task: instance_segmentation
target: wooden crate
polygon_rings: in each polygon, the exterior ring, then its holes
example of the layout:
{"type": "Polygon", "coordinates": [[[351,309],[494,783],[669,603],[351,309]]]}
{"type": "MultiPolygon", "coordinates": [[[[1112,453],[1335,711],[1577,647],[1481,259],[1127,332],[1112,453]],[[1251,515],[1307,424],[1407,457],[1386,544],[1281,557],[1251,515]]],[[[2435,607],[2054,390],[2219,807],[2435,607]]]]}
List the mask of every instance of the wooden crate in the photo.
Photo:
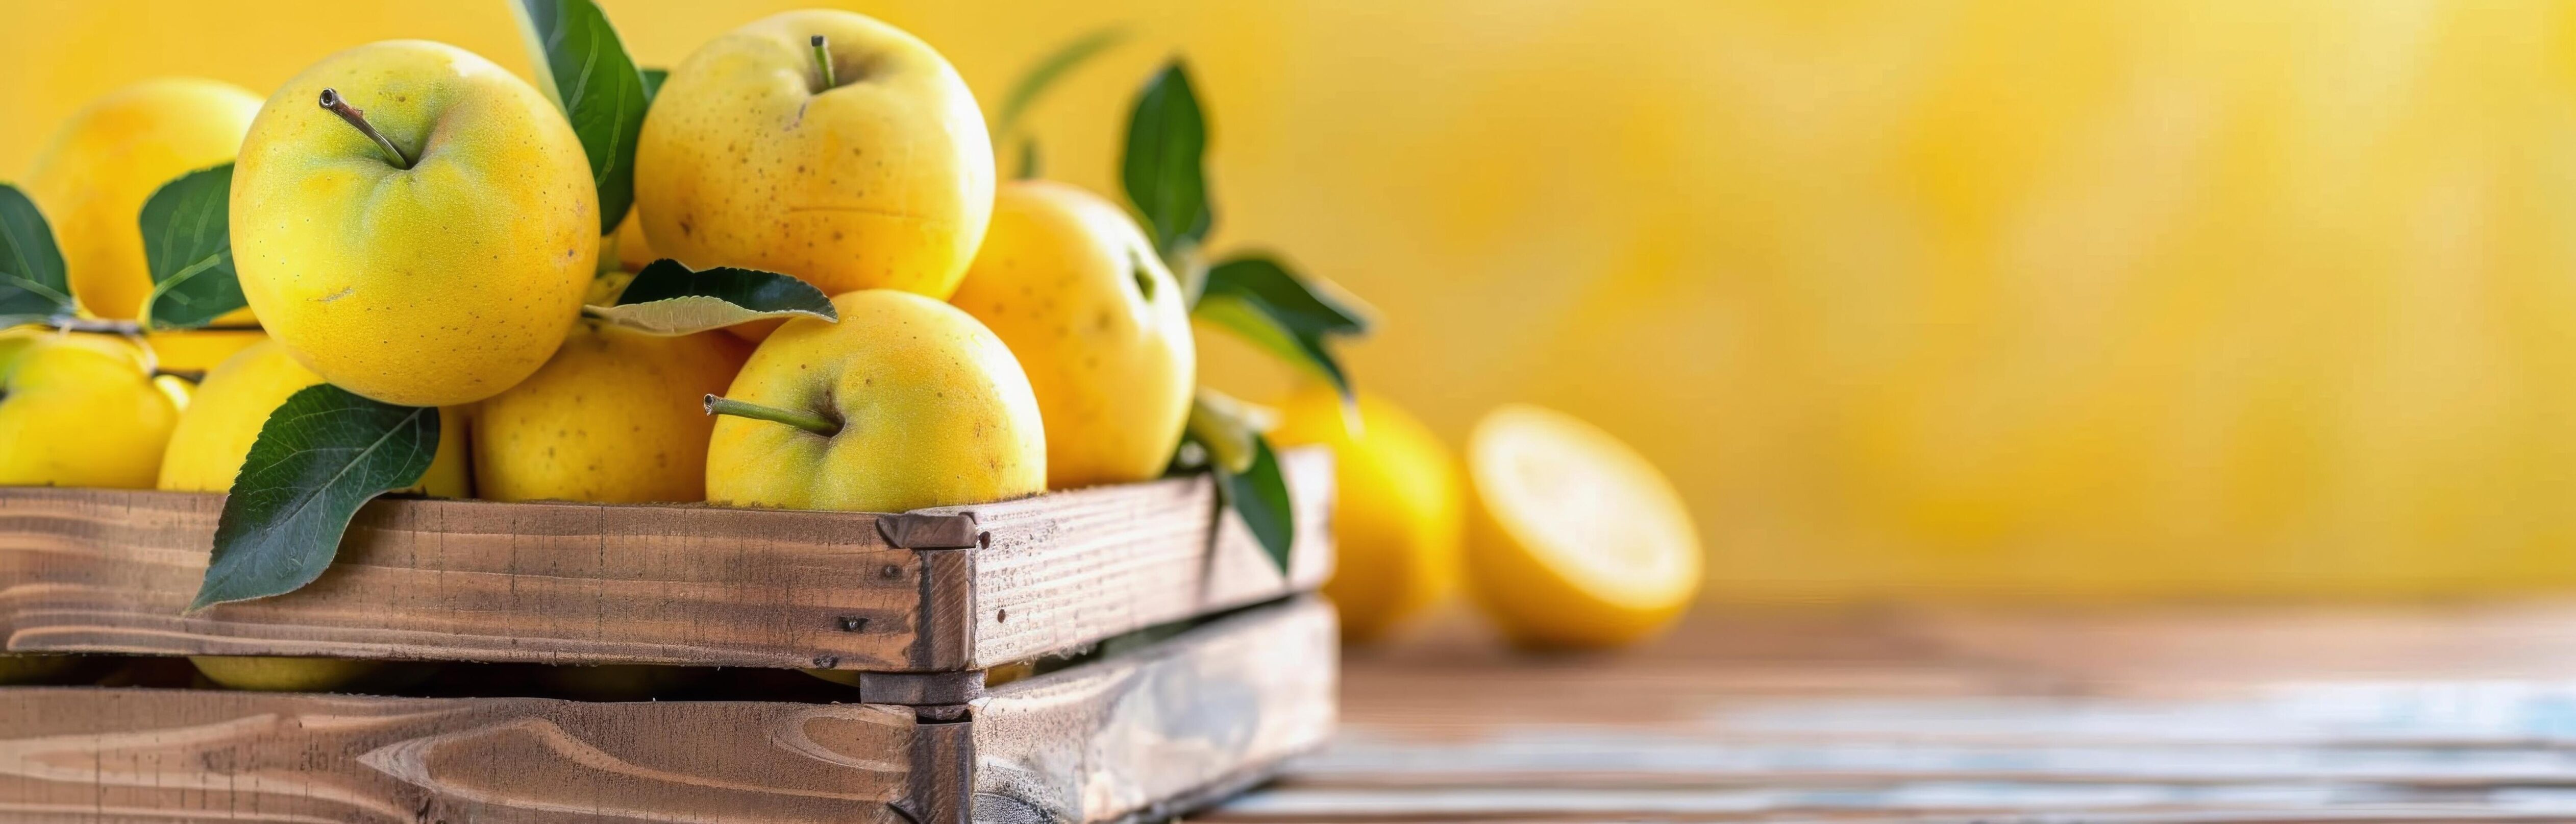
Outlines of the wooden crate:
{"type": "Polygon", "coordinates": [[[1282,454],[1299,528],[1287,575],[1281,574],[1235,517],[1220,517],[1213,483],[1202,477],[1056,493],[1014,501],[897,514],[411,499],[380,499],[359,511],[330,570],[297,593],[181,614],[203,575],[223,497],[214,494],[0,487],[0,636],[9,652],[272,655],[565,664],[620,663],[856,670],[871,703],[958,703],[979,669],[1069,650],[1136,629],[1311,590],[1330,572],[1331,455],[1311,448],[1282,454]]]}
{"type": "Polygon", "coordinates": [[[1097,822],[1160,817],[1258,779],[1285,757],[1318,745],[1334,721],[1336,626],[1329,606],[1306,596],[1229,615],[1147,648],[1002,686],[971,700],[955,721],[907,705],[704,701],[597,703],[531,698],[414,698],[118,688],[0,688],[0,821],[159,822],[214,821],[530,824],[561,822],[1097,822]]]}

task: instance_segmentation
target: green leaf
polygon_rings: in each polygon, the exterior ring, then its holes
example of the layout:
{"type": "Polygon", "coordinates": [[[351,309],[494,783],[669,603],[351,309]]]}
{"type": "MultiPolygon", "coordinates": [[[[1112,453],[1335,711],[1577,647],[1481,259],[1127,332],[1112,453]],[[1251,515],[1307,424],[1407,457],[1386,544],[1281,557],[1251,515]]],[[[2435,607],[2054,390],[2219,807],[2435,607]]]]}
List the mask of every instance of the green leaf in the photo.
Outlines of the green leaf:
{"type": "Polygon", "coordinates": [[[649,99],[646,79],[627,55],[615,30],[592,0],[523,0],[513,3],[532,53],[531,62],[541,88],[566,114],[587,155],[595,179],[603,237],[615,230],[632,204],[635,149],[649,99]]]}
{"type": "Polygon", "coordinates": [[[431,465],[440,436],[440,416],[436,408],[400,406],[367,399],[327,383],[299,390],[267,418],[226,498],[215,535],[212,556],[200,589],[187,612],[217,604],[289,593],[315,580],[330,564],[351,518],[362,504],[385,492],[416,484],[431,465]]]}
{"type": "Polygon", "coordinates": [[[661,68],[645,68],[640,70],[645,96],[648,103],[648,111],[650,101],[658,96],[658,92],[669,75],[669,70],[661,68]]]}
{"type": "Polygon", "coordinates": [[[1352,384],[1328,346],[1328,338],[1363,333],[1369,325],[1365,316],[1336,297],[1299,278],[1269,258],[1249,257],[1224,262],[1208,270],[1203,292],[1193,308],[1193,316],[1234,333],[1279,358],[1302,367],[1330,382],[1348,403],[1355,398],[1352,384]]]}
{"type": "Polygon", "coordinates": [[[1222,262],[1208,269],[1202,294],[1236,294],[1256,301],[1288,327],[1331,335],[1358,335],[1367,333],[1370,323],[1363,309],[1331,289],[1329,285],[1304,279],[1271,257],[1248,254],[1222,262]]]}
{"type": "Polygon", "coordinates": [[[1263,433],[1275,423],[1273,411],[1201,386],[1197,391],[1185,426],[1184,453],[1192,446],[1205,453],[1207,469],[1216,476],[1221,505],[1235,511],[1284,576],[1296,529],[1289,496],[1273,450],[1263,433]]]}
{"type": "Polygon", "coordinates": [[[1079,65],[1123,40],[1125,35],[1123,30],[1113,27],[1097,30],[1069,42],[1041,59],[1016,81],[1006,95],[995,119],[993,134],[997,137],[1011,135],[1016,129],[1019,121],[1053,84],[1079,65]]]}
{"type": "Polygon", "coordinates": [[[1032,138],[1022,141],[1019,162],[1016,179],[1023,180],[1035,179],[1041,175],[1041,160],[1036,141],[1032,138]]]}
{"type": "Polygon", "coordinates": [[[1282,574],[1287,574],[1295,532],[1293,511],[1286,485],[1274,452],[1266,437],[1257,434],[1252,437],[1253,457],[1247,468],[1238,474],[1217,467],[1215,474],[1224,503],[1239,515],[1267,555],[1282,574]]]}
{"type": "Polygon", "coordinates": [[[229,194],[234,165],[229,163],[191,172],[162,185],[145,203],[138,218],[153,287],[142,306],[145,325],[163,328],[198,328],[247,305],[237,278],[228,232],[229,194]]]}
{"type": "Polygon", "coordinates": [[[630,329],[656,335],[682,335],[768,318],[804,316],[837,322],[837,312],[828,297],[818,289],[792,276],[748,269],[720,267],[694,272],[674,259],[662,259],[645,266],[625,288],[614,305],[584,307],[587,314],[630,329]]]}
{"type": "Polygon", "coordinates": [[[1122,166],[1122,181],[1128,197],[1152,233],[1158,250],[1168,258],[1184,247],[1198,247],[1212,228],[1214,215],[1205,184],[1204,153],[1208,139],[1207,125],[1183,63],[1175,59],[1147,84],[1132,110],[1122,166]]]}
{"type": "Polygon", "coordinates": [[[31,200],[14,185],[0,184],[0,327],[70,317],[76,312],[67,279],[65,264],[45,219],[31,200]]]}

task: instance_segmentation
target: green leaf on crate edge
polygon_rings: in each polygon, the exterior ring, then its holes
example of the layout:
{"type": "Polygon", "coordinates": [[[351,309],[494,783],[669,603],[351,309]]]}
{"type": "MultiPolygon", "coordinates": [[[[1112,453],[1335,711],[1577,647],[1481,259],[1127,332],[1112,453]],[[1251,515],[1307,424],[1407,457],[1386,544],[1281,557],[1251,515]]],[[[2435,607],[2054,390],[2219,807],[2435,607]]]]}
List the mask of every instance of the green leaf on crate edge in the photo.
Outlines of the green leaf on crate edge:
{"type": "Polygon", "coordinates": [[[228,231],[229,192],[234,166],[228,163],[187,173],[161,186],[146,201],[137,218],[153,286],[142,307],[146,326],[162,328],[194,328],[206,325],[222,315],[248,305],[238,282],[228,231]]]}
{"type": "Polygon", "coordinates": [[[1133,107],[1122,162],[1122,181],[1128,198],[1154,237],[1157,250],[1169,258],[1182,248],[1197,246],[1212,229],[1214,214],[1207,193],[1204,168],[1204,153],[1208,139],[1207,124],[1183,63],[1175,59],[1149,81],[1133,107]]]}
{"type": "Polygon", "coordinates": [[[998,137],[1010,135],[1016,130],[1018,122],[1054,83],[1091,58],[1115,45],[1125,38],[1125,32],[1116,26],[1094,31],[1068,42],[1042,58],[1017,80],[1006,94],[994,121],[993,134],[998,137]]]}
{"type": "Polygon", "coordinates": [[[1220,510],[1233,508],[1284,576],[1296,529],[1286,487],[1274,454],[1263,432],[1275,423],[1275,412],[1202,386],[1195,393],[1185,429],[1184,445],[1197,447],[1206,457],[1205,467],[1217,480],[1220,510]]]}
{"type": "Polygon", "coordinates": [[[1213,469],[1226,506],[1235,511],[1282,575],[1287,575],[1295,533],[1294,514],[1284,478],[1274,452],[1264,435],[1254,434],[1252,438],[1253,454],[1251,464],[1240,473],[1230,472],[1219,466],[1213,469]]]}
{"type": "Polygon", "coordinates": [[[0,327],[73,316],[76,309],[67,280],[65,264],[46,220],[31,199],[14,185],[0,183],[0,327]]]}
{"type": "Polygon", "coordinates": [[[633,201],[634,156],[649,98],[646,80],[622,47],[620,39],[604,14],[589,0],[520,0],[512,3],[531,51],[532,70],[539,76],[537,86],[565,113],[587,156],[597,189],[602,236],[613,233],[633,201]]]}
{"type": "Polygon", "coordinates": [[[723,266],[695,272],[673,259],[663,259],[644,266],[626,286],[614,305],[584,307],[587,314],[635,331],[659,335],[684,335],[767,318],[804,316],[837,322],[837,312],[828,296],[815,287],[789,275],[723,266]]]}
{"type": "Polygon", "coordinates": [[[416,484],[431,465],[440,436],[440,416],[436,408],[399,406],[368,399],[326,383],[299,390],[267,418],[225,501],[214,538],[212,556],[200,589],[185,613],[217,604],[284,594],[310,584],[330,565],[351,518],[362,505],[380,494],[416,484]]]}

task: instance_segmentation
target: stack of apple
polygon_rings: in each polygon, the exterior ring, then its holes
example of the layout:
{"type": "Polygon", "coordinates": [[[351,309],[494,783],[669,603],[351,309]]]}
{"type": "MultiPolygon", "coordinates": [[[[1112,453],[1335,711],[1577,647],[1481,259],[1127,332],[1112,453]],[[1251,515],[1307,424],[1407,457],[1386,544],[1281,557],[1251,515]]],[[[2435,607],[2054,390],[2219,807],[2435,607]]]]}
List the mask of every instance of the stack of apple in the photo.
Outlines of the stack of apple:
{"type": "MultiPolygon", "coordinates": [[[[326,57],[265,99],[206,80],[147,82],[94,105],[63,130],[27,186],[0,193],[0,327],[0,379],[0,483],[229,491],[196,608],[293,591],[320,575],[357,506],[386,491],[510,501],[668,502],[875,511],[973,503],[1205,469],[1273,558],[1284,558],[1294,528],[1261,411],[1195,387],[1193,315],[1312,368],[1326,389],[1299,438],[1348,445],[1375,407],[1359,405],[1328,344],[1367,325],[1342,297],[1257,254],[1209,262],[1201,247],[1214,220],[1201,170],[1207,130],[1185,70],[1176,62],[1147,85],[1131,118],[1124,203],[1040,179],[998,182],[992,135],[958,72],[922,40],[870,18],[838,10],[781,13],[716,37],[667,74],[637,69],[587,0],[518,3],[541,77],[535,86],[464,49],[423,41],[375,42],[326,57]],[[267,333],[189,384],[160,368],[152,345],[175,330],[254,320],[267,333]]],[[[1661,478],[1622,466],[1610,488],[1644,497],[1649,522],[1678,524],[1597,596],[1582,586],[1531,589],[1527,624],[1574,639],[1632,637],[1664,624],[1698,581],[1695,542],[1661,478]]],[[[212,680],[249,689],[329,689],[395,671],[359,662],[234,657],[196,659],[212,680]]],[[[1638,508],[1615,498],[1571,503],[1602,510],[1582,520],[1635,521],[1638,508]]],[[[1498,474],[1530,499],[1558,497],[1546,474],[1498,474]]],[[[1524,425],[1546,443],[1566,424],[1550,419],[1524,425]]]]}

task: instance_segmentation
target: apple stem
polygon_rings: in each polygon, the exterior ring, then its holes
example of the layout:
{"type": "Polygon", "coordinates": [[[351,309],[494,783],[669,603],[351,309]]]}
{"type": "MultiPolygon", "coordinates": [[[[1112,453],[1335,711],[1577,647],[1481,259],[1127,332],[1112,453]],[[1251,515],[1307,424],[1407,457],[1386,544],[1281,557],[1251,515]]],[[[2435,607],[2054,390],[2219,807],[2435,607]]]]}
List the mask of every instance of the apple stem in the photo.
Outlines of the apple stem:
{"type": "Polygon", "coordinates": [[[367,136],[400,168],[408,170],[413,167],[413,160],[365,119],[363,111],[352,106],[332,88],[326,88],[321,91],[319,101],[321,107],[334,113],[367,136]]]}
{"type": "Polygon", "coordinates": [[[827,42],[824,35],[817,34],[812,36],[809,41],[814,59],[818,67],[824,90],[835,88],[837,84],[830,54],[827,48],[827,42]]]}
{"type": "Polygon", "coordinates": [[[708,393],[704,399],[705,410],[712,415],[732,415],[794,426],[825,437],[834,436],[841,431],[842,425],[825,417],[801,411],[784,409],[727,398],[708,393]]]}

